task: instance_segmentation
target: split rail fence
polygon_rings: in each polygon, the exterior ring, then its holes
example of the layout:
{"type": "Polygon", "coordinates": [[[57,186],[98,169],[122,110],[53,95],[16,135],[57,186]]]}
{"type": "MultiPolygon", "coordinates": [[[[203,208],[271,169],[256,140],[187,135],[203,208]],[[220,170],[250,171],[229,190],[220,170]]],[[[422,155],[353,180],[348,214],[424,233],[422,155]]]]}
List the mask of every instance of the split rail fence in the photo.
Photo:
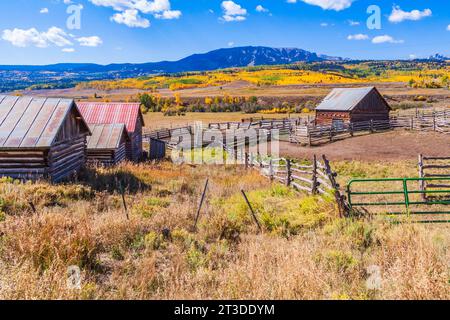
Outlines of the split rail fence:
{"type": "Polygon", "coordinates": [[[319,126],[305,125],[295,126],[291,129],[290,142],[293,143],[308,145],[314,145],[321,144],[351,137],[357,134],[382,132],[387,130],[402,129],[418,131],[432,131],[450,135],[450,113],[445,111],[441,112],[435,112],[428,114],[421,114],[417,116],[398,116],[392,117],[388,120],[375,120],[341,124],[337,125],[319,126]]]}
{"type": "MultiPolygon", "coordinates": [[[[431,199],[430,194],[433,194],[435,192],[439,192],[443,189],[450,189],[450,157],[431,157],[420,154],[418,163],[419,171],[419,177],[421,178],[419,186],[421,192],[422,190],[423,199],[427,200],[431,199]],[[426,178],[433,178],[433,181],[426,180],[426,178]]],[[[450,198],[450,194],[447,194],[447,197],[450,198]]]]}
{"type": "Polygon", "coordinates": [[[315,155],[310,164],[296,162],[292,160],[284,158],[274,159],[262,159],[259,155],[251,153],[244,153],[244,161],[246,168],[252,168],[258,170],[264,176],[268,178],[272,181],[276,181],[299,191],[306,192],[313,195],[322,195],[330,192],[333,194],[338,205],[339,211],[341,217],[345,216],[348,212],[348,206],[345,200],[345,196],[341,194],[340,187],[336,180],[337,174],[333,171],[327,158],[324,155],[320,161],[315,155]]]}

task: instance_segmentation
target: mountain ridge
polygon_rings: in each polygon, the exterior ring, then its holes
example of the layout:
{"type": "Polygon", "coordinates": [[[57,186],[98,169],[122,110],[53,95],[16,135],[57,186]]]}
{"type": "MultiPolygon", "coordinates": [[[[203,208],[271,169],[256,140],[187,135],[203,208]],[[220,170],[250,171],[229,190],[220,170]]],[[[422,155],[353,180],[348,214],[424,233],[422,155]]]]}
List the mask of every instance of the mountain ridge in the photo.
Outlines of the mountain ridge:
{"type": "Polygon", "coordinates": [[[44,71],[55,72],[122,72],[145,73],[149,74],[154,73],[172,73],[196,71],[207,71],[237,67],[286,64],[301,62],[310,62],[331,60],[336,61],[344,60],[342,58],[323,55],[297,48],[276,48],[260,46],[243,46],[245,47],[223,48],[204,53],[194,54],[175,61],[165,61],[141,63],[114,63],[105,65],[90,63],[61,63],[45,65],[0,65],[0,70],[7,71],[11,71],[40,72],[44,71]]]}

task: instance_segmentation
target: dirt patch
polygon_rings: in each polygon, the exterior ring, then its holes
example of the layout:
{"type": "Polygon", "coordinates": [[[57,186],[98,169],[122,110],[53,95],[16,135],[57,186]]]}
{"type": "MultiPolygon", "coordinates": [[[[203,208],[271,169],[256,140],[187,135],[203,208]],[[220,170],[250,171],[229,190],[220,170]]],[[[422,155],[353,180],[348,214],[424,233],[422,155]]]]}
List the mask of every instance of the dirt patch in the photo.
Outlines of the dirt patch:
{"type": "Polygon", "coordinates": [[[430,156],[448,156],[450,152],[450,135],[436,133],[399,131],[371,134],[350,138],[319,146],[313,147],[306,147],[286,142],[280,142],[280,155],[298,158],[311,158],[314,154],[319,155],[325,154],[330,160],[404,160],[417,159],[419,153],[430,156]]]}

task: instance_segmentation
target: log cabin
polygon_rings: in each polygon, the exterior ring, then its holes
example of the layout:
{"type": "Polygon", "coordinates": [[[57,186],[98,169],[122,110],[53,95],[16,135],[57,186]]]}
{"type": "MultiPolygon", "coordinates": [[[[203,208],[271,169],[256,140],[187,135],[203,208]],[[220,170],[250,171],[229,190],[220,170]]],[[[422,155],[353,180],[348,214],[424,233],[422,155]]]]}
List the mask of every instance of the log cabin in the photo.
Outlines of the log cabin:
{"type": "Polygon", "coordinates": [[[116,103],[78,102],[78,106],[84,118],[89,125],[94,124],[125,124],[126,129],[128,132],[130,140],[127,144],[126,153],[128,160],[135,161],[141,161],[143,156],[142,137],[142,133],[144,125],[144,121],[139,103],[116,103]]]}
{"type": "Polygon", "coordinates": [[[374,120],[389,120],[389,114],[391,109],[388,103],[375,87],[366,87],[362,88],[343,88],[333,89],[331,92],[316,109],[316,125],[332,125],[338,127],[344,123],[349,123],[374,120]]]}
{"type": "Polygon", "coordinates": [[[110,166],[118,164],[126,159],[126,146],[130,141],[129,136],[124,124],[91,124],[89,127],[93,135],[87,138],[87,162],[90,164],[99,164],[105,166],[110,166]]]}
{"type": "Polygon", "coordinates": [[[90,134],[90,130],[73,100],[56,98],[40,98],[25,96],[21,97],[0,95],[0,175],[25,180],[34,180],[47,179],[53,182],[59,182],[78,172],[85,165],[86,157],[86,139],[90,134]]]}

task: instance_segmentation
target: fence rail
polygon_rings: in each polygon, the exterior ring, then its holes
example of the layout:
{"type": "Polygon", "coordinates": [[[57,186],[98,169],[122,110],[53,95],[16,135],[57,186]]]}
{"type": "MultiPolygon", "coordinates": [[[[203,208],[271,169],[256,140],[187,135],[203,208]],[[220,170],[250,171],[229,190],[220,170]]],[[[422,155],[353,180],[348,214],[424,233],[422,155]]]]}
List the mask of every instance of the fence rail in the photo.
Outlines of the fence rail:
{"type": "Polygon", "coordinates": [[[315,155],[311,163],[312,164],[299,163],[289,159],[284,158],[263,160],[259,155],[251,153],[246,153],[244,162],[246,167],[253,168],[259,170],[261,174],[271,179],[292,187],[298,190],[305,191],[311,194],[324,194],[335,187],[330,180],[329,172],[327,172],[326,164],[318,160],[315,155]]]}
{"type": "Polygon", "coordinates": [[[290,142],[299,144],[312,145],[321,144],[351,137],[359,133],[373,133],[396,129],[402,129],[420,131],[432,131],[450,135],[450,113],[442,112],[436,112],[430,115],[429,114],[409,117],[403,116],[398,116],[392,117],[388,120],[375,120],[324,126],[299,125],[295,126],[291,129],[290,142]]]}
{"type": "MultiPolygon", "coordinates": [[[[450,177],[442,178],[395,178],[373,179],[354,179],[349,182],[347,187],[348,202],[351,210],[358,207],[383,206],[387,213],[394,214],[405,214],[421,215],[434,214],[443,215],[450,214],[449,206],[441,210],[441,206],[446,206],[450,205],[450,188],[445,188],[446,185],[450,184],[450,177]],[[412,188],[410,184],[413,183],[417,184],[433,182],[434,183],[439,181],[445,183],[439,189],[429,190],[424,190],[412,188]],[[417,211],[411,208],[414,206],[418,206],[422,208],[425,206],[435,208],[429,211],[417,211]],[[371,191],[356,191],[352,189],[358,185],[366,189],[371,188],[371,191]],[[397,209],[387,209],[393,207],[403,206],[406,211],[394,211],[397,209]],[[431,195],[435,195],[435,197],[423,199],[422,194],[431,195]],[[399,199],[391,199],[385,200],[390,196],[395,196],[399,199]],[[401,186],[393,187],[394,183],[399,183],[401,186]],[[355,201],[355,198],[359,198],[363,197],[363,200],[355,201]],[[386,187],[387,183],[391,187],[386,187]]],[[[430,221],[431,222],[450,222],[446,220],[430,221]]]]}
{"type": "MultiPolygon", "coordinates": [[[[420,154],[418,162],[419,174],[419,178],[443,178],[447,177],[450,178],[450,157],[431,157],[420,154]]],[[[420,190],[424,192],[422,196],[424,200],[429,200],[430,198],[428,191],[432,190],[436,190],[436,188],[446,188],[450,189],[450,180],[446,183],[441,182],[437,183],[434,181],[429,181],[425,180],[420,180],[419,185],[420,190]]]]}

